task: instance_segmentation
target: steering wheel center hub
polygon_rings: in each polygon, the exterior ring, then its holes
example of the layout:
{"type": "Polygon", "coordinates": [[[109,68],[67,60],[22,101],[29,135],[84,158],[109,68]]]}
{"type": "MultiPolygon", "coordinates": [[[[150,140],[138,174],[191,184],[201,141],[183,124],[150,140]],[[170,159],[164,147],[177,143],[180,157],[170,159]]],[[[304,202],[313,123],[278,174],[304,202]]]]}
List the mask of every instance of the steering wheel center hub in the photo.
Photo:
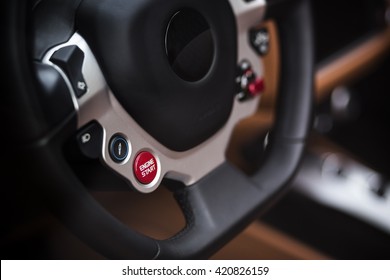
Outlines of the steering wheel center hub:
{"type": "Polygon", "coordinates": [[[229,118],[233,105],[235,94],[235,82],[237,58],[237,35],[234,12],[227,0],[171,0],[162,2],[155,0],[143,0],[125,1],[115,0],[95,2],[87,0],[82,3],[77,22],[80,34],[85,38],[97,58],[109,86],[115,96],[130,116],[147,132],[160,143],[174,151],[185,151],[195,147],[211,137],[224,126],[229,118]]]}
{"type": "Polygon", "coordinates": [[[174,14],[167,27],[165,38],[165,49],[170,64],[174,72],[185,81],[193,82],[202,79],[210,69],[214,55],[214,46],[212,34],[209,24],[203,16],[198,12],[192,9],[183,9],[174,14]]]}

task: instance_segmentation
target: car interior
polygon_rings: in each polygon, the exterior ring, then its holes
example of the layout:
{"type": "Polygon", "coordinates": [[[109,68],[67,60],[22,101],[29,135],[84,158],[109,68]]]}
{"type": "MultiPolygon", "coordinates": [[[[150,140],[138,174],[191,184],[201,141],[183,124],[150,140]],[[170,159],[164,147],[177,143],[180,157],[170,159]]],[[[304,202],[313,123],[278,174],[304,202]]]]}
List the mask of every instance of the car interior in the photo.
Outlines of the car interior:
{"type": "Polygon", "coordinates": [[[3,39],[2,64],[5,85],[0,111],[3,122],[1,163],[1,259],[128,259],[301,260],[390,259],[390,0],[384,0],[102,0],[6,0],[2,18],[3,39]]]}

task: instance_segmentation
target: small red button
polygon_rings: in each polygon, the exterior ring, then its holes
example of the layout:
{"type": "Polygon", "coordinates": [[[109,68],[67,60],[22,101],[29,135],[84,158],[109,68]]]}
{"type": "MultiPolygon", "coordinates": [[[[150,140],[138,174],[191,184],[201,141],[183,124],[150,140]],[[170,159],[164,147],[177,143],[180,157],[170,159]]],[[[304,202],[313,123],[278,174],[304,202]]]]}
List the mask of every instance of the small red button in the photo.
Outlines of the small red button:
{"type": "Polygon", "coordinates": [[[155,178],[156,178],[158,170],[157,160],[156,159],[150,152],[144,151],[138,154],[135,159],[133,165],[133,169],[136,179],[141,183],[146,185],[152,183],[155,178]]]}
{"type": "Polygon", "coordinates": [[[256,78],[254,81],[249,84],[248,89],[249,94],[254,97],[261,93],[264,89],[264,81],[262,79],[256,78]]]}

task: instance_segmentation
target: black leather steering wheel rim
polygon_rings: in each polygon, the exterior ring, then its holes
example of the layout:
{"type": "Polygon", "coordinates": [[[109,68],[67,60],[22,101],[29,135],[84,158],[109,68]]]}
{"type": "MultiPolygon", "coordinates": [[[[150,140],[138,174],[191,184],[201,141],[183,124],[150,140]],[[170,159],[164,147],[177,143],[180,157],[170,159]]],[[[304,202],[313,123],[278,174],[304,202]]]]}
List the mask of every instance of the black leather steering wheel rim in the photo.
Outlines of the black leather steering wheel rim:
{"type": "MultiPolygon", "coordinates": [[[[14,132],[24,148],[18,152],[23,155],[24,181],[29,182],[44,196],[44,200],[64,224],[68,226],[78,237],[107,258],[118,259],[193,258],[207,258],[215,252],[253,220],[283,188],[294,173],[303,153],[306,137],[310,127],[313,80],[313,49],[309,1],[303,0],[294,1],[269,1],[269,15],[276,20],[280,36],[282,64],[280,95],[278,102],[276,124],[271,134],[269,147],[263,164],[252,178],[248,178],[228,163],[224,163],[201,180],[191,186],[177,190],[175,195],[185,214],[187,226],[182,232],[168,240],[158,241],[140,234],[124,225],[110,214],[92,198],[77,178],[65,160],[62,149],[65,141],[74,133],[76,118],[75,114],[71,114],[53,128],[49,129],[38,113],[41,108],[30,89],[38,90],[34,77],[27,39],[27,1],[8,1],[6,21],[6,65],[10,66],[7,75],[8,87],[12,93],[7,94],[5,105],[14,108],[12,113],[2,107],[2,112],[9,121],[7,130],[14,132]],[[235,202],[233,211],[226,215],[233,199],[235,202]],[[214,203],[217,196],[219,203],[214,203]],[[284,9],[284,5],[288,5],[288,9],[284,9]]],[[[6,154],[6,158],[15,163],[14,154],[6,154]]]]}

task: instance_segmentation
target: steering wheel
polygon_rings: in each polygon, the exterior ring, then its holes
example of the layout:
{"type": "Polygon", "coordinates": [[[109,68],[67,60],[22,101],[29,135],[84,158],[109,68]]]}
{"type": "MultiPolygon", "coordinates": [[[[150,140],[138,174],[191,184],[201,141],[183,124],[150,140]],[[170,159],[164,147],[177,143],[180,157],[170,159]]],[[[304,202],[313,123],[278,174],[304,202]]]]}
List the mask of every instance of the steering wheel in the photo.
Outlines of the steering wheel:
{"type": "Polygon", "coordinates": [[[23,180],[28,188],[34,188],[63,223],[84,242],[107,258],[120,259],[153,259],[208,258],[249,224],[284,188],[298,166],[310,125],[313,81],[313,51],[310,4],[308,0],[102,0],[36,1],[7,0],[4,48],[7,68],[6,78],[8,86],[2,112],[18,149],[7,154],[11,159],[17,153],[23,157],[23,180]],[[88,192],[70,165],[64,148],[70,140],[75,140],[83,156],[99,160],[105,167],[127,181],[129,188],[145,193],[154,192],[166,178],[172,183],[172,191],[185,216],[186,226],[181,232],[166,240],[156,240],[142,234],[123,224],[102,207],[88,192]],[[261,34],[257,27],[265,18],[275,19],[279,31],[281,46],[281,78],[275,125],[270,134],[263,162],[252,176],[245,175],[225,159],[225,152],[232,130],[238,121],[255,113],[261,98],[264,68],[259,53],[261,34]]]}

